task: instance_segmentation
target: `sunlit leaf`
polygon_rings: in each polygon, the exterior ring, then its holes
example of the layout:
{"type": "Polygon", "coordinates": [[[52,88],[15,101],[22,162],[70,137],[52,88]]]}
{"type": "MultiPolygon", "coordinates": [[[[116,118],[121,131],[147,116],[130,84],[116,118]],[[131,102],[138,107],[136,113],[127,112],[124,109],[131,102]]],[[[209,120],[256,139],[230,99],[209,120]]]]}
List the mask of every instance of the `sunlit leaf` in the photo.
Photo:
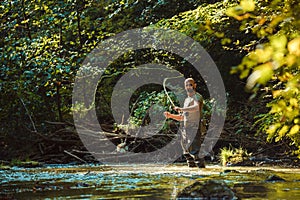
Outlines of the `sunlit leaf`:
{"type": "Polygon", "coordinates": [[[300,56],[300,37],[296,38],[292,40],[288,43],[288,50],[290,54],[293,54],[297,56],[300,56]]]}
{"type": "Polygon", "coordinates": [[[295,125],[290,129],[289,134],[290,135],[294,135],[298,133],[299,133],[300,127],[298,124],[296,125],[295,125]]]}
{"type": "Polygon", "coordinates": [[[281,94],[282,90],[273,90],[272,93],[273,98],[278,98],[281,94]]]}
{"type": "Polygon", "coordinates": [[[253,60],[255,60],[259,63],[264,63],[270,60],[272,56],[273,50],[269,45],[268,47],[264,48],[265,49],[261,48],[257,49],[254,51],[250,53],[248,57],[253,60]]]}
{"type": "Polygon", "coordinates": [[[291,98],[289,101],[291,106],[298,108],[298,102],[296,98],[291,98]]]}
{"type": "Polygon", "coordinates": [[[270,43],[273,48],[279,51],[281,51],[285,50],[287,43],[287,37],[284,35],[273,35],[275,36],[271,36],[270,39],[270,43]]]}
{"type": "Polygon", "coordinates": [[[240,6],[235,6],[237,7],[232,7],[227,9],[226,11],[226,15],[230,16],[231,17],[236,17],[243,13],[243,8],[240,6]]]}
{"type": "Polygon", "coordinates": [[[277,104],[273,104],[271,109],[270,112],[271,113],[277,113],[281,111],[282,111],[282,107],[277,104]]]}
{"type": "Polygon", "coordinates": [[[250,69],[246,69],[241,72],[240,77],[241,79],[245,78],[249,75],[250,71],[250,69]]]}
{"type": "Polygon", "coordinates": [[[285,115],[288,121],[292,121],[293,119],[299,115],[299,111],[298,109],[294,109],[292,106],[288,106],[286,109],[285,115]]]}
{"type": "Polygon", "coordinates": [[[288,131],[289,130],[289,126],[285,125],[279,130],[278,135],[275,139],[275,142],[277,142],[281,140],[285,135],[288,131]]]}
{"type": "Polygon", "coordinates": [[[248,77],[247,81],[246,88],[251,89],[258,83],[262,84],[266,84],[272,77],[274,72],[273,73],[272,65],[269,63],[258,66],[258,67],[255,68],[253,73],[248,77]]]}
{"type": "Polygon", "coordinates": [[[240,4],[242,8],[245,12],[251,12],[255,10],[255,2],[252,0],[241,0],[240,4]]]}
{"type": "Polygon", "coordinates": [[[277,130],[278,129],[282,126],[281,125],[280,123],[278,123],[270,125],[266,131],[266,132],[268,135],[267,140],[270,140],[274,137],[275,133],[277,130]]]}

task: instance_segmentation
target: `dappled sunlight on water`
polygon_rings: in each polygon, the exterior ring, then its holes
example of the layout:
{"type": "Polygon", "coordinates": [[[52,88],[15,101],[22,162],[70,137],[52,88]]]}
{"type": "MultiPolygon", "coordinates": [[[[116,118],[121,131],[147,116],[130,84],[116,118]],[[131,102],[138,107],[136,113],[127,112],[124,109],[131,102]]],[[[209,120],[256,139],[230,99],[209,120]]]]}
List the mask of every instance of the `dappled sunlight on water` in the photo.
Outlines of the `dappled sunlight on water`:
{"type": "Polygon", "coordinates": [[[189,168],[182,164],[166,165],[154,165],[116,165],[112,166],[106,165],[50,165],[39,168],[18,168],[14,167],[6,170],[0,170],[0,198],[14,199],[95,199],[102,198],[106,199],[125,198],[148,198],[171,199],[175,198],[178,192],[197,181],[202,182],[209,180],[216,180],[221,181],[230,187],[237,197],[244,199],[300,199],[300,169],[265,168],[249,167],[231,167],[223,168],[219,166],[209,166],[204,169],[189,168]]]}

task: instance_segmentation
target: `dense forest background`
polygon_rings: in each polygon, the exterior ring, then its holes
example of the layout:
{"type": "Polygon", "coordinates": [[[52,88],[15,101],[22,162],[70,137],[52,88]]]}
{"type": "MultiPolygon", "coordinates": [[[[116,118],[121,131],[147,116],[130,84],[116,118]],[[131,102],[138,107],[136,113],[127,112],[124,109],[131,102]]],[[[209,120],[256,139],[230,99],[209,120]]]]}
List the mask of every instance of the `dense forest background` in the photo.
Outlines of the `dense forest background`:
{"type": "MultiPolygon", "coordinates": [[[[0,111],[1,124],[0,135],[0,160],[34,160],[44,162],[69,162],[73,159],[93,160],[79,139],[72,117],[72,92],[77,71],[88,54],[102,41],[123,31],[149,26],[153,26],[176,30],[187,35],[201,44],[214,60],[222,76],[226,88],[228,105],[225,125],[220,138],[212,154],[218,155],[223,147],[243,148],[257,156],[289,157],[296,163],[300,153],[299,79],[300,53],[300,3],[296,0],[279,1],[275,0],[210,1],[202,0],[165,0],[153,1],[131,0],[87,0],[83,1],[71,0],[63,1],[14,0],[1,2],[0,7],[1,36],[0,41],[0,74],[1,78],[0,87],[1,94],[0,111]]],[[[135,65],[157,61],[165,64],[180,65],[181,60],[172,59],[168,52],[154,52],[149,49],[125,55],[113,63],[107,73],[113,80],[103,80],[98,89],[99,92],[115,83],[120,75],[125,74],[127,69],[135,65]]],[[[105,130],[121,136],[124,132],[112,122],[109,106],[111,92],[107,91],[100,96],[99,102],[108,107],[97,114],[105,130]]],[[[137,92],[133,98],[132,102],[139,100],[139,105],[145,105],[154,99],[165,100],[162,86],[148,86],[137,92]]],[[[147,105],[142,109],[135,109],[131,122],[138,127],[145,122],[147,105]]],[[[209,117],[210,108],[210,99],[206,96],[207,106],[205,111],[209,117]]],[[[116,144],[122,142],[121,137],[115,137],[116,144]]],[[[184,75],[190,76],[192,72],[187,68],[184,75]]],[[[199,88],[199,92],[205,94],[205,90],[199,88]]]]}

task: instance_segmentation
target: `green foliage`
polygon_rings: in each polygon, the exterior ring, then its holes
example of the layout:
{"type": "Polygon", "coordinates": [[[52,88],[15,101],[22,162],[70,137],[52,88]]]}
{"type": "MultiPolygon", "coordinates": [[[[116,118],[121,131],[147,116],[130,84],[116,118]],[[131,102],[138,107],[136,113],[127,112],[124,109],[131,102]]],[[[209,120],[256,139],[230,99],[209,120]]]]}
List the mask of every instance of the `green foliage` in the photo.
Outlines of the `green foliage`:
{"type": "Polygon", "coordinates": [[[233,156],[233,150],[230,148],[224,147],[223,149],[222,147],[220,154],[220,158],[219,158],[222,165],[222,166],[226,166],[229,161],[229,158],[233,156]]]}
{"type": "MultiPolygon", "coordinates": [[[[163,115],[163,112],[167,110],[172,111],[170,107],[171,103],[167,97],[164,91],[154,91],[150,92],[144,91],[139,96],[138,101],[134,104],[133,104],[131,110],[132,108],[133,112],[130,121],[134,124],[139,126],[140,125],[146,125],[150,123],[149,112],[150,111],[154,116],[159,115],[163,115]]],[[[172,101],[178,104],[178,98],[177,100],[174,94],[175,93],[168,92],[169,96],[171,97],[172,101]]]]}
{"type": "Polygon", "coordinates": [[[241,147],[237,148],[229,147],[225,147],[221,149],[220,156],[220,161],[223,166],[230,165],[241,164],[246,161],[248,161],[250,156],[251,156],[251,153],[248,153],[247,150],[246,150],[241,147]]]}
{"type": "Polygon", "coordinates": [[[180,13],[168,19],[164,19],[155,24],[157,26],[168,29],[174,29],[181,32],[199,42],[210,55],[218,67],[223,79],[226,89],[229,94],[229,98],[233,98],[236,96],[239,98],[246,93],[241,94],[242,87],[237,77],[233,76],[229,73],[232,65],[238,64],[243,56],[246,48],[247,50],[252,44],[257,42],[257,37],[253,34],[238,31],[241,24],[241,22],[226,15],[227,9],[238,4],[234,0],[228,1],[220,1],[212,3],[203,3],[195,9],[180,13]]]}
{"type": "MultiPolygon", "coordinates": [[[[2,96],[0,104],[1,111],[0,118],[3,123],[2,135],[17,132],[24,132],[24,125],[28,131],[33,130],[32,123],[29,119],[30,114],[39,132],[49,131],[45,126],[45,121],[71,121],[71,98],[74,79],[77,70],[87,54],[103,40],[119,32],[133,28],[145,26],[162,18],[172,16],[180,11],[187,10],[196,5],[196,0],[191,0],[183,2],[178,0],[152,2],[130,0],[126,1],[104,0],[92,0],[80,1],[76,0],[60,1],[52,1],[16,0],[12,1],[1,1],[0,6],[0,31],[1,35],[0,42],[0,89],[2,96]],[[24,112],[26,107],[29,113],[24,112]],[[166,10],[161,12],[162,7],[166,10]],[[24,100],[24,105],[20,102],[24,100]]],[[[112,70],[110,76],[117,77],[119,72],[112,70]]],[[[102,97],[108,99],[109,95],[102,97]]],[[[107,115],[101,117],[106,119],[107,115]]]]}
{"type": "Polygon", "coordinates": [[[6,134],[17,132],[24,132],[23,126],[30,130],[34,130],[28,116],[32,117],[38,131],[48,131],[45,126],[45,121],[71,121],[70,109],[71,105],[72,86],[77,69],[87,53],[91,51],[97,44],[101,40],[111,34],[102,30],[103,27],[98,25],[102,16],[105,16],[103,9],[97,9],[101,1],[92,1],[92,0],[81,2],[74,0],[65,2],[61,1],[27,1],[3,1],[0,5],[0,22],[1,26],[0,30],[1,36],[0,43],[1,57],[0,74],[1,80],[0,85],[0,89],[2,96],[0,105],[1,109],[1,120],[4,124],[2,133],[6,134]],[[29,110],[29,113],[24,110],[29,110]]]}
{"type": "Polygon", "coordinates": [[[244,20],[241,29],[248,28],[260,38],[261,42],[245,56],[240,64],[232,69],[232,73],[240,73],[240,79],[247,78],[246,88],[256,93],[263,87],[266,92],[272,96],[272,100],[265,106],[269,108],[269,113],[262,115],[262,118],[258,117],[259,130],[265,131],[268,136],[267,139],[269,142],[273,141],[278,142],[284,139],[289,139],[291,145],[299,149],[294,152],[300,156],[300,109],[299,105],[300,101],[299,80],[300,76],[299,72],[300,60],[300,14],[299,16],[300,2],[292,0],[278,1],[263,1],[243,0],[238,6],[228,9],[227,14],[239,20],[244,20]],[[252,5],[250,10],[245,7],[245,3],[252,5]]]}
{"type": "MultiPolygon", "coordinates": [[[[224,32],[225,27],[228,29],[233,28],[228,24],[222,22],[228,21],[228,17],[225,15],[226,9],[231,4],[227,5],[228,4],[222,2],[218,2],[214,4],[204,4],[200,6],[194,10],[186,11],[172,17],[172,18],[159,21],[156,25],[161,27],[174,29],[179,31],[191,37],[202,44],[206,49],[208,49],[215,44],[213,43],[216,38],[225,38],[225,30],[224,32]]],[[[227,40],[231,40],[227,38],[227,40]]]]}

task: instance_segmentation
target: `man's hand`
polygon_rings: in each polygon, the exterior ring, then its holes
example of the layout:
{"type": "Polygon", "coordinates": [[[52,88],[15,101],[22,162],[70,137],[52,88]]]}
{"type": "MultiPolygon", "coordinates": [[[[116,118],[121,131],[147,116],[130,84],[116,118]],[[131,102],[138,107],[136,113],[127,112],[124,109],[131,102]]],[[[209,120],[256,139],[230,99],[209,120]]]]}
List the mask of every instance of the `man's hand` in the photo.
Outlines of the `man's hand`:
{"type": "Polygon", "coordinates": [[[182,121],[184,119],[182,115],[176,114],[171,114],[170,112],[166,111],[165,110],[164,115],[166,118],[167,119],[172,119],[178,121],[182,121]]]}
{"type": "Polygon", "coordinates": [[[179,107],[176,106],[172,108],[177,112],[182,112],[182,109],[179,107]]]}
{"type": "Polygon", "coordinates": [[[165,115],[166,119],[169,119],[171,114],[171,113],[166,111],[165,113],[164,111],[164,117],[165,115]]]}

